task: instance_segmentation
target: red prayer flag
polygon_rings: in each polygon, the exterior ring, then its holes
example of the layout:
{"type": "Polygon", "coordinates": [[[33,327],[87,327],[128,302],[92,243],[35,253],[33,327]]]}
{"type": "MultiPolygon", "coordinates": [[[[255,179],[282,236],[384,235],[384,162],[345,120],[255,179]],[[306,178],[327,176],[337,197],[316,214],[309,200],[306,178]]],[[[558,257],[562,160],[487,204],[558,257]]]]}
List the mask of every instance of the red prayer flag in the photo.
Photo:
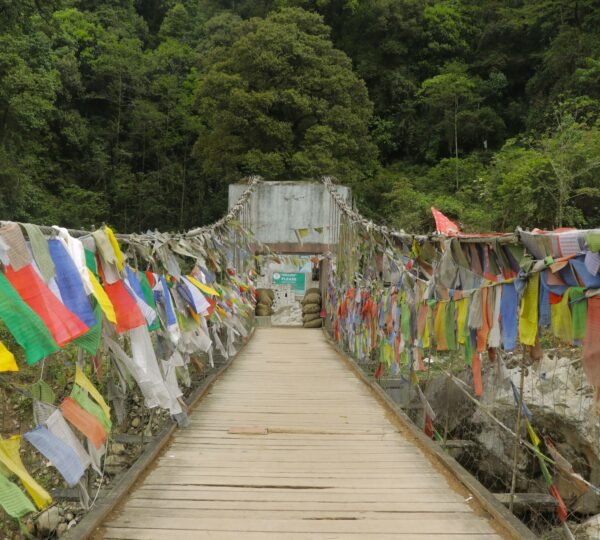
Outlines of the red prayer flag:
{"type": "Polygon", "coordinates": [[[424,432],[429,438],[433,438],[434,434],[433,422],[431,417],[427,414],[426,413],[424,427],[424,432]]]}
{"type": "Polygon", "coordinates": [[[5,270],[6,277],[21,297],[42,320],[57,344],[62,347],[70,341],[82,335],[88,331],[88,326],[75,314],[66,307],[49,288],[30,263],[16,272],[8,265],[5,270]]]}
{"type": "Polygon", "coordinates": [[[146,325],[146,321],[141,311],[134,300],[125,287],[122,281],[119,280],[112,284],[104,283],[103,287],[110,299],[113,305],[117,319],[117,323],[116,327],[117,333],[122,333],[146,325]]]}
{"type": "Polygon", "coordinates": [[[460,230],[457,224],[450,220],[443,214],[438,210],[432,206],[431,211],[435,220],[435,230],[441,234],[444,234],[448,236],[452,236],[460,233],[460,230]]]}
{"type": "Polygon", "coordinates": [[[474,351],[472,354],[472,368],[474,388],[474,392],[477,397],[482,396],[483,392],[482,376],[481,369],[481,363],[480,354],[474,351]]]}
{"type": "Polygon", "coordinates": [[[96,448],[100,448],[107,440],[107,431],[97,418],[83,409],[72,397],[66,397],[60,405],[59,408],[66,419],[93,443],[96,448]]]}
{"type": "Polygon", "coordinates": [[[568,518],[568,511],[566,506],[558,490],[554,484],[549,487],[550,494],[554,497],[557,502],[557,508],[556,510],[559,517],[561,523],[565,523],[568,518]]]}
{"type": "Polygon", "coordinates": [[[589,382],[593,386],[598,390],[600,386],[600,339],[598,339],[600,332],[600,296],[594,296],[587,299],[587,312],[586,331],[583,342],[583,368],[589,382]]]}

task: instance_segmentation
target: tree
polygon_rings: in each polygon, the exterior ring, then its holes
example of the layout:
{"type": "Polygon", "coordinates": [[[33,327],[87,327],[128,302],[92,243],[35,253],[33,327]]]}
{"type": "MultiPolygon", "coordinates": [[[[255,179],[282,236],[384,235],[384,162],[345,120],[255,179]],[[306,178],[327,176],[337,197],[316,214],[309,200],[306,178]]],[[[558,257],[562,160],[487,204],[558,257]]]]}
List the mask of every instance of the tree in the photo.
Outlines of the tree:
{"type": "Polygon", "coordinates": [[[206,73],[200,84],[197,100],[201,126],[195,150],[207,175],[227,181],[234,181],[247,174],[260,174],[269,179],[299,179],[334,173],[345,182],[356,181],[371,171],[376,152],[367,132],[372,110],[364,83],[353,73],[347,56],[334,48],[329,38],[329,31],[320,16],[290,7],[274,13],[262,20],[253,19],[244,23],[242,36],[229,47],[216,49],[207,60],[206,73]]]}
{"type": "MultiPolygon", "coordinates": [[[[442,73],[424,81],[421,87],[420,93],[427,108],[442,115],[441,124],[447,133],[451,131],[455,158],[458,161],[459,153],[458,124],[459,112],[469,107],[476,106],[480,100],[475,92],[476,82],[467,74],[467,65],[456,63],[450,63],[442,73]],[[452,126],[451,130],[447,128],[452,126]]],[[[459,189],[458,169],[456,169],[456,189],[459,189]]]]}
{"type": "Polygon", "coordinates": [[[597,185],[597,179],[600,172],[600,129],[598,125],[588,126],[579,123],[569,116],[562,117],[555,128],[539,139],[510,140],[495,157],[488,179],[490,207],[496,209],[497,223],[502,228],[513,228],[518,225],[550,228],[568,226],[595,227],[600,203],[600,190],[597,185]]]}

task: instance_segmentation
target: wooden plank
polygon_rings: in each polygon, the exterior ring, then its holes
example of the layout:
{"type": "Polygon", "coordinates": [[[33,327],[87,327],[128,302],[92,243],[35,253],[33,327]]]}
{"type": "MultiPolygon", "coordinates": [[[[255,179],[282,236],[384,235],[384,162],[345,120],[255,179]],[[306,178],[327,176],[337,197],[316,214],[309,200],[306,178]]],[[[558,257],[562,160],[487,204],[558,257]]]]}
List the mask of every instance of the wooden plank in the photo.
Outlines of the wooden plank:
{"type": "Polygon", "coordinates": [[[433,516],[428,519],[416,518],[392,520],[363,520],[359,519],[337,520],[318,519],[314,520],[292,519],[222,519],[191,517],[176,517],[175,519],[149,516],[138,517],[132,512],[116,518],[110,524],[114,527],[135,527],[143,523],[143,527],[153,529],[172,529],[175,521],[177,527],[202,531],[276,532],[282,533],[289,532],[320,533],[370,533],[375,532],[391,534],[401,529],[405,532],[432,535],[442,533],[462,534],[469,533],[489,534],[494,532],[485,520],[479,519],[475,515],[470,519],[437,520],[433,516]]]}
{"type": "Polygon", "coordinates": [[[457,540],[461,538],[489,540],[500,538],[486,517],[473,511],[472,505],[456,492],[416,446],[393,426],[367,389],[339,360],[320,333],[274,328],[259,330],[228,373],[215,383],[199,409],[192,414],[189,428],[177,433],[167,451],[157,460],[156,465],[116,515],[107,522],[105,538],[147,539],[216,538],[297,540],[301,538],[412,539],[457,540]]]}
{"type": "MultiPolygon", "coordinates": [[[[557,501],[548,493],[515,493],[513,502],[515,510],[529,510],[533,509],[536,511],[554,511],[557,506],[557,501]]],[[[511,497],[511,493],[497,493],[493,495],[503,504],[507,506],[510,504],[511,497]]]]}
{"type": "Polygon", "coordinates": [[[162,509],[226,510],[251,510],[275,512],[280,511],[327,512],[375,512],[385,515],[389,513],[398,513],[419,512],[438,515],[442,512],[471,512],[471,508],[463,502],[434,501],[430,500],[418,502],[412,501],[400,502],[396,501],[392,502],[378,500],[373,502],[337,500],[333,502],[314,501],[254,500],[249,501],[239,500],[206,500],[188,499],[142,498],[136,496],[128,499],[125,508],[162,509]]]}
{"type": "MultiPolygon", "coordinates": [[[[195,529],[164,529],[138,528],[134,529],[126,528],[111,527],[106,530],[104,538],[115,540],[163,540],[167,538],[171,540],[207,539],[214,540],[268,540],[306,540],[306,533],[275,532],[219,531],[206,531],[202,532],[195,529]]],[[[344,538],[359,540],[426,540],[425,535],[408,533],[400,529],[396,533],[389,534],[344,532],[344,538]]],[[[435,536],[435,540],[500,540],[501,536],[494,534],[467,533],[454,534],[440,534],[435,536]]],[[[327,533],[311,533],[310,540],[332,540],[332,538],[341,538],[327,533]]]]}

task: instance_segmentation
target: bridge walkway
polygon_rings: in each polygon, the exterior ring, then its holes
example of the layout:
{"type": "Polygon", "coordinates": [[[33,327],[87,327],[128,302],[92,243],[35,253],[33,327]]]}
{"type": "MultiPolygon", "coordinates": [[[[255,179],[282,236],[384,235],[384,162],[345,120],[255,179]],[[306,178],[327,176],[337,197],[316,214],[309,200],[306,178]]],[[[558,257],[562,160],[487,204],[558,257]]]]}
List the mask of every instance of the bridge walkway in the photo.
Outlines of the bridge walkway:
{"type": "Polygon", "coordinates": [[[100,534],[107,539],[177,540],[194,538],[250,540],[261,539],[285,540],[312,539],[489,540],[503,538],[483,511],[471,502],[463,487],[435,466],[391,420],[365,384],[350,371],[319,330],[260,328],[226,373],[216,383],[191,416],[191,427],[177,432],[171,443],[144,479],[105,524],[100,534]]]}

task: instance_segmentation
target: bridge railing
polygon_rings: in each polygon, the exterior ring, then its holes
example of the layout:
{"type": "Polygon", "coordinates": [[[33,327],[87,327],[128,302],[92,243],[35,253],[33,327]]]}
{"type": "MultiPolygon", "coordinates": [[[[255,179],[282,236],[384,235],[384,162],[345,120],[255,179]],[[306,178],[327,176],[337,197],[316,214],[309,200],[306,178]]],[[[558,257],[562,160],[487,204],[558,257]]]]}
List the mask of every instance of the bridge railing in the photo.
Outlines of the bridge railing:
{"type": "Polygon", "coordinates": [[[592,525],[585,522],[600,512],[600,426],[598,413],[600,350],[600,276],[599,231],[519,231],[507,234],[463,234],[455,230],[449,234],[412,235],[378,226],[360,215],[337,196],[332,178],[323,179],[339,209],[339,242],[332,258],[328,285],[326,326],[333,339],[402,407],[411,420],[470,471],[536,533],[568,538],[592,525]]]}
{"type": "Polygon", "coordinates": [[[25,532],[39,538],[66,532],[96,505],[173,419],[185,427],[189,401],[222,365],[230,360],[248,339],[254,324],[254,238],[244,226],[244,215],[259,178],[251,178],[243,195],[224,218],[211,225],[182,233],[115,234],[108,226],[92,232],[3,222],[0,231],[0,480],[0,528],[7,537],[25,532]]]}

